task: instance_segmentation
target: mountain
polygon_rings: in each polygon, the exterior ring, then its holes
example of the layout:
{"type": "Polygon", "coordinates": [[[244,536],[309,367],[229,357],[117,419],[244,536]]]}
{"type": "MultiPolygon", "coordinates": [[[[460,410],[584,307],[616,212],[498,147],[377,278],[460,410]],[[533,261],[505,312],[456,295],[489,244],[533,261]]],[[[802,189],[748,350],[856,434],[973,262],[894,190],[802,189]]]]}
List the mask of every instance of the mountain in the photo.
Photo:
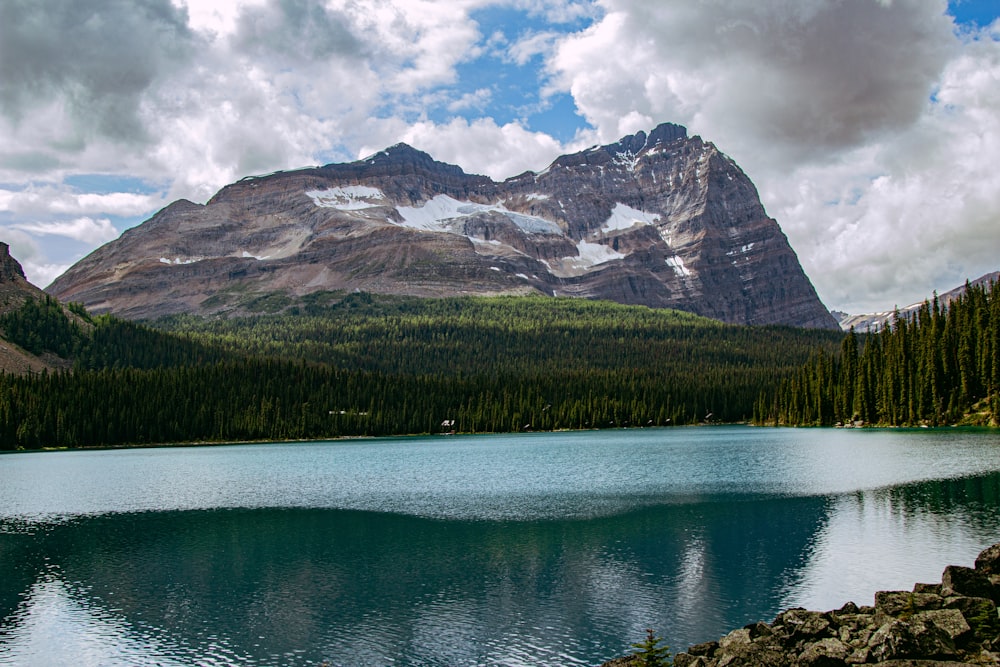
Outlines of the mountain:
{"type": "Polygon", "coordinates": [[[402,143],[359,161],[249,177],[223,188],[204,206],[180,199],[78,262],[47,288],[58,299],[81,302],[92,312],[111,312],[129,318],[150,318],[182,312],[237,312],[250,298],[271,295],[294,298],[324,290],[431,296],[521,294],[569,296],[680,309],[731,323],[837,328],[837,322],[823,306],[776,221],[767,216],[752,182],[728,156],[679,125],[662,124],[648,134],[640,131],[613,144],[559,157],[542,172],[526,172],[499,183],[441,162],[402,143]]]}
{"type": "MultiPolygon", "coordinates": [[[[878,331],[894,320],[897,314],[911,317],[923,305],[923,301],[905,307],[883,312],[854,315],[841,312],[832,313],[844,331],[848,331],[853,327],[857,332],[878,331]]],[[[966,293],[966,285],[962,285],[937,296],[940,303],[945,306],[966,293]]],[[[973,286],[987,286],[993,283],[1000,282],[1000,272],[991,272],[967,283],[973,286]]]]}

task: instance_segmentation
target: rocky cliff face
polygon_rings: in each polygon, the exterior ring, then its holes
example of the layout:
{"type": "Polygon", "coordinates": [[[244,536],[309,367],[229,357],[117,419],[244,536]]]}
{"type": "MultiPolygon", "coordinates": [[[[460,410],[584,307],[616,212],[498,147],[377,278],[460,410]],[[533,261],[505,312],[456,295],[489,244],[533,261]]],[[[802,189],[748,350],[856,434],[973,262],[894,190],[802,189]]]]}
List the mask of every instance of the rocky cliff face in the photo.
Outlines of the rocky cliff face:
{"type": "Polygon", "coordinates": [[[20,307],[27,298],[44,299],[45,293],[40,289],[26,280],[22,267],[18,261],[10,255],[8,243],[0,242],[0,314],[20,307]]]}
{"type": "Polygon", "coordinates": [[[63,300],[82,301],[90,310],[140,318],[179,312],[215,312],[233,309],[247,293],[283,292],[295,297],[323,289],[429,296],[472,294],[539,294],[582,297],[681,309],[732,323],[834,328],[838,325],[820,301],[780,228],[764,211],[752,182],[727,156],[678,125],[664,124],[651,131],[557,159],[542,172],[527,172],[500,183],[433,160],[430,156],[401,143],[361,161],[246,178],[224,188],[204,206],[179,200],[79,262],[51,285],[47,291],[63,300]]]}

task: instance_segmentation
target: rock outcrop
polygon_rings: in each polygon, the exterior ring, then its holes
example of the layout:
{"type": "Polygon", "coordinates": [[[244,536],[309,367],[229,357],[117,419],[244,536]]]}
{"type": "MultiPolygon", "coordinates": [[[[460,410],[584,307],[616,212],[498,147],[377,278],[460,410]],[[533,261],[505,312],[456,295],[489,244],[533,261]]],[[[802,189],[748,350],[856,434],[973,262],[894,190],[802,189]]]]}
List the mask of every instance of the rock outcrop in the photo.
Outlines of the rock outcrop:
{"type": "MultiPolygon", "coordinates": [[[[859,607],[852,602],[835,611],[821,612],[793,608],[780,613],[772,623],[755,623],[733,631],[721,639],[694,646],[674,657],[674,667],[842,667],[847,665],[874,664],[896,667],[956,667],[960,665],[1000,665],[1000,620],[997,605],[1000,600],[1000,543],[983,551],[975,561],[975,567],[949,566],[944,569],[942,581],[936,584],[916,584],[912,591],[885,591],[876,593],[873,606],[859,607]]],[[[628,657],[605,663],[606,667],[632,665],[634,659],[628,657]]]]}
{"type": "Polygon", "coordinates": [[[10,249],[8,243],[0,242],[0,314],[20,307],[27,298],[40,299],[45,298],[45,294],[41,289],[27,281],[21,265],[10,253],[10,249]]]}
{"type": "Polygon", "coordinates": [[[679,125],[663,124],[648,134],[640,131],[613,144],[559,157],[542,172],[528,172],[499,183],[440,162],[402,143],[360,161],[245,178],[220,190],[205,206],[179,200],[74,265],[47,289],[60,299],[82,302],[89,310],[139,318],[182,312],[210,313],[237,310],[245,296],[278,292],[295,298],[321,289],[425,296],[536,294],[582,297],[680,309],[732,323],[836,328],[836,321],[822,305],[776,221],[768,217],[749,178],[712,144],[691,136],[679,125]]]}
{"type": "MultiPolygon", "coordinates": [[[[45,293],[26,279],[21,264],[11,255],[8,243],[0,242],[0,315],[20,308],[27,299],[41,300],[45,298],[45,293]]],[[[41,358],[28,352],[7,340],[4,332],[0,329],[0,372],[16,375],[39,372],[45,369],[52,369],[66,366],[57,358],[41,358]]]]}

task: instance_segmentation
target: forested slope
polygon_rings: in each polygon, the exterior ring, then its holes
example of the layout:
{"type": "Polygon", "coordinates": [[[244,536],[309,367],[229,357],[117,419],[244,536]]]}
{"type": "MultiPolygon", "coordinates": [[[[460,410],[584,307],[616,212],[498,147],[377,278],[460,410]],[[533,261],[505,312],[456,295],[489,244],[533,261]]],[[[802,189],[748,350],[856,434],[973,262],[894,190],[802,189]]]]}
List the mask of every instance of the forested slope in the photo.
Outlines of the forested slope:
{"type": "MultiPolygon", "coordinates": [[[[58,325],[45,324],[41,345],[69,349],[75,363],[74,371],[25,376],[0,376],[0,442],[5,449],[20,448],[431,433],[444,431],[483,432],[660,425],[749,420],[761,389],[773,391],[797,370],[818,346],[832,355],[843,334],[783,327],[736,327],[678,312],[589,301],[518,298],[401,299],[330,295],[308,302],[300,314],[232,320],[177,319],[155,323],[157,328],[104,317],[92,318],[93,331],[61,333],[58,325]]],[[[48,323],[50,313],[18,312],[16,316],[48,323]]]]}
{"type": "Polygon", "coordinates": [[[1000,291],[993,285],[967,285],[964,294],[944,307],[936,297],[925,303],[910,317],[895,317],[893,323],[879,332],[857,335],[852,331],[843,341],[839,355],[831,355],[820,349],[807,364],[774,393],[764,393],[755,411],[756,423],[803,425],[859,424],[893,426],[934,426],[960,423],[996,426],[1000,415],[1000,291]]]}

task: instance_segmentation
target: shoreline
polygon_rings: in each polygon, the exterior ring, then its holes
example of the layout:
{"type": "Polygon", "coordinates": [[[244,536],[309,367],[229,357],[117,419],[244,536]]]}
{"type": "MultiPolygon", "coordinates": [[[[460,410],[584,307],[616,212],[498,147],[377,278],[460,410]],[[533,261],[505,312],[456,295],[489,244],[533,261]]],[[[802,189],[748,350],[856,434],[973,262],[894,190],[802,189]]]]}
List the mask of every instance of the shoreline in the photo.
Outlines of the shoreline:
{"type": "MultiPolygon", "coordinates": [[[[974,568],[950,565],[945,567],[939,584],[916,583],[911,591],[880,591],[875,594],[873,606],[859,606],[850,601],[838,610],[819,612],[793,608],[780,612],[772,623],[756,622],[732,631],[718,640],[698,644],[673,657],[673,667],[838,667],[863,664],[881,664],[887,667],[958,667],[968,665],[1000,665],[1000,542],[983,550],[976,559],[974,568]]],[[[639,667],[642,663],[637,655],[621,657],[602,663],[601,667],[639,667]]]]}
{"type": "Polygon", "coordinates": [[[926,432],[959,430],[969,432],[1000,433],[1000,426],[955,424],[932,427],[924,426],[890,426],[868,425],[857,427],[822,426],[816,425],[760,425],[745,421],[728,423],[702,423],[679,425],[618,427],[606,429],[593,428],[581,429],[564,428],[548,430],[477,432],[416,433],[383,435],[355,435],[289,439],[211,440],[153,443],[131,443],[123,444],[43,447],[32,449],[0,450],[0,455],[9,454],[39,452],[88,451],[228,446],[266,444],[289,444],[406,438],[525,434],[631,430],[693,428],[739,426],[751,428],[854,430],[863,431],[875,431],[880,430],[926,432]]]}

